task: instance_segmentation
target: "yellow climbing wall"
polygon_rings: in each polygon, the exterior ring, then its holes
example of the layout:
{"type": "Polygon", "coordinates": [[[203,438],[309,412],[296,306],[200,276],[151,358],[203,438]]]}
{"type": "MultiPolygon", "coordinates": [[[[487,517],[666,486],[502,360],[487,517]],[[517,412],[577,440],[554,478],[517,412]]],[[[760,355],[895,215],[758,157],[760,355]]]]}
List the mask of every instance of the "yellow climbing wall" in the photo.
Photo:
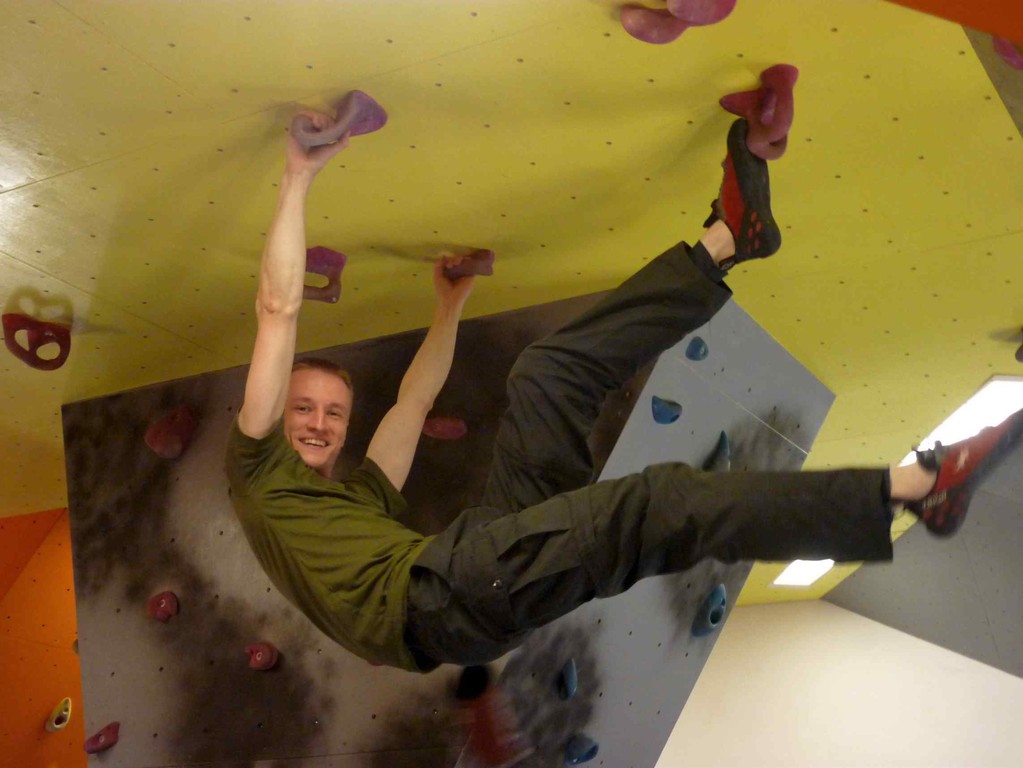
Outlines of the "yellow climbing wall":
{"type": "MultiPolygon", "coordinates": [[[[5,353],[0,360],[0,516],[65,505],[59,404],[247,362],[254,334],[253,301],[262,237],[273,211],[286,125],[299,105],[324,109],[351,88],[366,90],[388,109],[391,123],[378,134],[357,138],[318,179],[308,205],[309,245],[327,245],[349,254],[340,304],[305,307],[298,346],[310,350],[426,325],[433,299],[424,259],[442,247],[462,245],[494,248],[498,274],[479,282],[467,312],[480,315],[609,288],[678,238],[696,238],[718,183],[728,116],[715,103],[725,93],[755,87],[761,69],[783,61],[801,68],[789,153],[772,165],[776,212],[786,239],[780,256],[743,269],[730,282],[744,308],[838,395],[808,467],[895,460],[991,374],[1018,372],[1006,334],[1021,324],[1021,139],[959,26],[888,3],[857,0],[741,0],[730,18],[661,47],[640,43],[622,32],[611,0],[474,0],[359,2],[8,0],[0,6],[0,50],[5,123],[0,142],[0,306],[74,323],[72,358],[59,372],[38,373],[5,353]]],[[[778,570],[759,566],[750,582],[752,601],[794,596],[762,587],[778,570]]]]}

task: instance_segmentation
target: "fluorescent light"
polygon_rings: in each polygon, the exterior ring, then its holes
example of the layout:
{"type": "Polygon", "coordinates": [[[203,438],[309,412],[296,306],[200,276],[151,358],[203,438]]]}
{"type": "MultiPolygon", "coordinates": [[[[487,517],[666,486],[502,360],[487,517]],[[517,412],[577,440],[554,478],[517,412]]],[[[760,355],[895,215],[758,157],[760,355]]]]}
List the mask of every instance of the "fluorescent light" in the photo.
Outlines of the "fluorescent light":
{"type": "MultiPolygon", "coordinates": [[[[919,443],[920,450],[928,450],[939,440],[943,445],[948,445],[974,435],[984,427],[997,425],[1010,415],[1023,407],[1023,377],[1007,376],[994,376],[976,393],[919,443]]],[[[901,465],[913,464],[916,460],[915,453],[911,451],[902,461],[901,465]]]]}
{"type": "Polygon", "coordinates": [[[816,561],[798,560],[792,562],[775,580],[773,584],[779,586],[809,586],[834,567],[834,561],[830,559],[816,561]]]}
{"type": "MultiPolygon", "coordinates": [[[[1010,415],[1023,408],[1023,377],[1011,376],[994,376],[983,385],[980,390],[920,442],[919,450],[928,450],[938,441],[946,446],[972,436],[985,427],[997,425],[1010,415]]],[[[772,584],[778,586],[810,586],[834,566],[834,560],[810,561],[796,560],[787,567],[772,584]]],[[[916,462],[916,454],[912,451],[901,461],[902,466],[916,462]]]]}

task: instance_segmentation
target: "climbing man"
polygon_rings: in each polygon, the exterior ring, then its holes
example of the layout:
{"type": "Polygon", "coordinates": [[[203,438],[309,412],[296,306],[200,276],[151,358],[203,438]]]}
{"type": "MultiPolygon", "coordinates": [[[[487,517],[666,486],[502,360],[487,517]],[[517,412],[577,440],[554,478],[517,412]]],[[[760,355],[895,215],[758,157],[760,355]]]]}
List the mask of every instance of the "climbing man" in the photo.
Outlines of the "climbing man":
{"type": "MultiPolygon", "coordinates": [[[[819,472],[703,473],[680,463],[657,464],[620,479],[596,482],[586,439],[607,393],[617,389],[644,365],[710,319],[731,296],[722,280],[734,265],[775,254],[782,240],[771,211],[767,164],[748,151],[744,119],[730,128],[720,194],[698,243],[672,246],[577,319],[523,351],[507,379],[508,408],[499,425],[488,481],[480,506],[466,510],[440,535],[423,537],[398,522],[406,506],[401,495],[426,417],[450,370],[459,320],[474,278],[449,279],[443,270],[459,260],[443,257],[432,270],[437,302],[432,324],[400,385],[395,404],[380,422],[361,466],[342,482],[332,479],[354,405],[351,378],[326,361],[293,362],[305,267],[304,204],[313,178],[348,142],[306,150],[290,137],[276,213],[266,240],[256,301],[258,329],[242,407],[230,435],[226,464],[236,513],[257,558],[277,588],[329,637],[369,661],[426,673],[442,663],[477,664],[495,659],[524,641],[530,632],[595,597],[615,596],[646,576],[683,571],[710,557],[720,561],[818,559],[885,562],[893,557],[890,530],[894,507],[904,503],[937,535],[948,535],[960,528],[974,486],[1023,436],[1023,411],[965,441],[920,453],[909,466],[819,472]]],[[[331,118],[310,113],[319,128],[331,118]]]]}

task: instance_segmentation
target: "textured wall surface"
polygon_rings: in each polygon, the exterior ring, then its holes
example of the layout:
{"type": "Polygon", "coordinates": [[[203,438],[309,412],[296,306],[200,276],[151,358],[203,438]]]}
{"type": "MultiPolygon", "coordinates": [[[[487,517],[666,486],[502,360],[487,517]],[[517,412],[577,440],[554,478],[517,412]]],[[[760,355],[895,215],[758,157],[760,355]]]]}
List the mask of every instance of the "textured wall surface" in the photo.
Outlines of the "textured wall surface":
{"type": "Polygon", "coordinates": [[[895,460],[991,373],[1010,373],[1018,366],[1000,333],[1019,331],[1020,239],[1020,135],[960,26],[880,0],[742,0],[725,22],[688,31],[670,46],[641,44],[621,30],[617,0],[390,0],[383,2],[8,0],[0,6],[0,81],[4,86],[5,129],[0,138],[0,306],[72,325],[72,357],[59,372],[35,372],[2,350],[0,362],[0,517],[65,506],[59,404],[243,364],[251,348],[256,266],[274,204],[285,128],[298,105],[326,109],[347,90],[361,87],[387,107],[392,120],[380,133],[360,138],[320,179],[310,198],[309,240],[350,254],[341,303],[309,308],[298,343],[306,351],[417,328],[429,318],[419,259],[451,245],[488,246],[498,252],[498,275],[475,293],[469,312],[487,314],[607,289],[679,237],[695,237],[718,185],[728,115],[716,104],[722,95],[755,87],[762,68],[784,61],[801,68],[789,152],[772,166],[776,212],[784,227],[783,255],[737,274],[733,287],[746,310],[838,396],[808,466],[895,460]],[[975,264],[989,280],[964,280],[962,266],[975,264]]]}
{"type": "Polygon", "coordinates": [[[0,564],[0,601],[4,598],[11,587],[16,581],[26,565],[49,534],[54,525],[67,510],[50,510],[50,511],[18,516],[0,520],[0,550],[3,554],[0,564]]]}
{"type": "Polygon", "coordinates": [[[47,534],[0,603],[0,764],[21,768],[72,768],[86,764],[83,748],[85,723],[79,660],[73,649],[76,633],[75,597],[73,591],[70,529],[67,512],[60,512],[51,523],[47,534]],[[48,734],[44,727],[59,702],[66,697],[72,698],[71,719],[63,730],[48,734]]]}
{"type": "MultiPolygon", "coordinates": [[[[326,639],[285,601],[264,576],[232,515],[221,465],[227,431],[241,400],[246,369],[235,369],[65,406],[64,414],[87,724],[91,733],[114,719],[121,721],[121,743],[104,758],[107,766],[150,766],[204,762],[250,764],[263,760],[339,755],[389,766],[396,749],[415,765],[447,765],[466,737],[449,689],[458,671],[448,666],[426,676],[372,667],[326,639]],[[177,461],[159,459],[141,443],[148,420],[183,401],[202,414],[194,442],[177,461]],[[247,669],[246,643],[271,641],[284,653],[280,668],[264,674],[247,669]],[[180,596],[182,612],[163,625],[146,617],[145,599],[168,588],[180,596]]],[[[614,765],[625,759],[652,766],[715,639],[690,637],[689,628],[710,588],[723,581],[733,604],[750,566],[707,563],[684,575],[646,581],[625,596],[591,603],[536,635],[507,661],[503,679],[529,739],[537,746],[532,765],[559,765],[566,740],[577,730],[592,732],[614,765]],[[555,698],[552,675],[570,655],[580,659],[580,694],[567,704],[555,698]]],[[[705,360],[687,359],[688,338],[664,355],[651,372],[608,401],[598,455],[609,455],[602,477],[620,476],[653,462],[673,460],[703,465],[723,429],[730,435],[734,468],[799,468],[833,397],[732,302],[699,332],[709,349],[705,360]],[[673,424],[654,421],[650,402],[655,395],[679,403],[682,415],[673,424]]],[[[497,416],[503,408],[503,379],[521,347],[594,301],[585,298],[464,322],[452,375],[433,412],[466,419],[470,435],[456,443],[423,439],[405,493],[413,510],[407,523],[423,532],[437,531],[480,494],[497,416]]],[[[347,448],[349,467],[360,459],[378,420],[389,406],[422,333],[411,333],[324,351],[353,372],[358,399],[347,448]]]]}

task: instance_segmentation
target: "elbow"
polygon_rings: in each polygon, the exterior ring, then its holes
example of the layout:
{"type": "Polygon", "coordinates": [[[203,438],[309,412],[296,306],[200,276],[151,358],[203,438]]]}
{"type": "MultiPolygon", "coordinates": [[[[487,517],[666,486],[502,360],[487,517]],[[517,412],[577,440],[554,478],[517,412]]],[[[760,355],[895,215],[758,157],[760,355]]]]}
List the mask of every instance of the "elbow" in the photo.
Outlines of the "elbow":
{"type": "Polygon", "coordinates": [[[434,406],[435,398],[420,397],[410,398],[410,406],[415,409],[416,414],[424,419],[429,415],[434,406]]]}
{"type": "Polygon", "coordinates": [[[278,296],[266,295],[261,292],[257,297],[256,304],[257,317],[272,317],[297,318],[301,305],[301,298],[297,301],[288,300],[278,296]]]}
{"type": "Polygon", "coordinates": [[[425,419],[434,406],[435,397],[431,397],[424,393],[415,391],[413,387],[406,387],[402,386],[399,390],[397,400],[407,412],[416,416],[425,419]]]}

